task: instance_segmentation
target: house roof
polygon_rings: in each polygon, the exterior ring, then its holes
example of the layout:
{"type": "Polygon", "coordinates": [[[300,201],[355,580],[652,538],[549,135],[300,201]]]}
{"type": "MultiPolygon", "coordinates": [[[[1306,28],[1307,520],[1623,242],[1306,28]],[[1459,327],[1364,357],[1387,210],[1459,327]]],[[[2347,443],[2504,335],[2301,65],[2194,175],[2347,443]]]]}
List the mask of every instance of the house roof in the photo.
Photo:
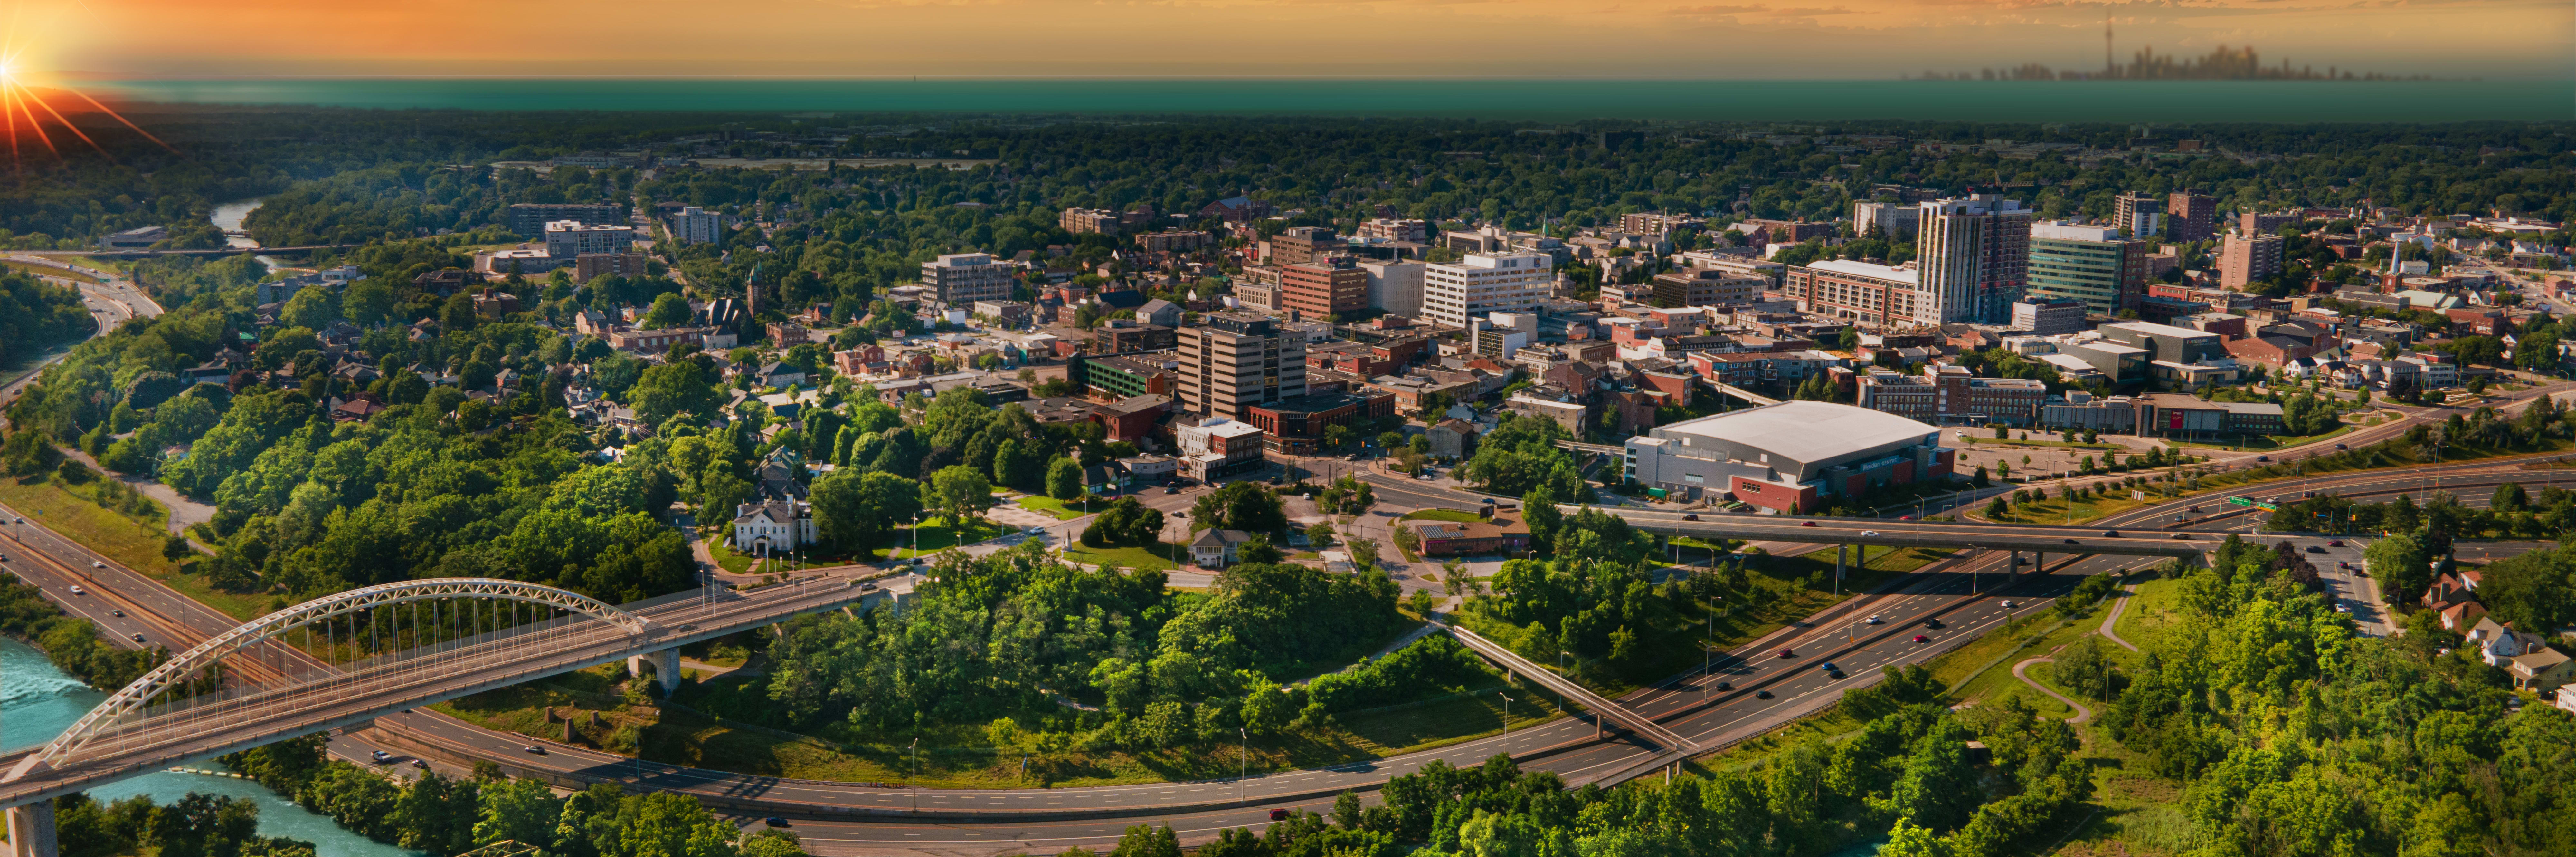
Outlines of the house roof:
{"type": "Polygon", "coordinates": [[[1251,534],[1238,530],[1220,529],[1204,531],[1191,543],[1193,548],[1205,547],[1216,548],[1246,543],[1252,538],[1251,534]]]}

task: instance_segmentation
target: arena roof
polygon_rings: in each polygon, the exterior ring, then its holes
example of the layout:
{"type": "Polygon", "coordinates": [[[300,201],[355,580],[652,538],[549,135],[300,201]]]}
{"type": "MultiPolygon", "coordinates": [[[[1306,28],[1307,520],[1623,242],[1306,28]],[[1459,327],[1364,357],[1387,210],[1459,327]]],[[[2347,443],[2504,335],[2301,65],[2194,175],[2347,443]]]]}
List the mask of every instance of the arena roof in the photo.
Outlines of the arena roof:
{"type": "MultiPolygon", "coordinates": [[[[1804,464],[1817,462],[1897,444],[1916,443],[1938,434],[1939,428],[1909,418],[1860,407],[1817,401],[1793,400],[1690,420],[1656,428],[1655,434],[1666,437],[1691,436],[1706,437],[1740,448],[1764,451],[1804,464]]],[[[1751,460],[1753,456],[1739,454],[1739,460],[1751,460]]]]}

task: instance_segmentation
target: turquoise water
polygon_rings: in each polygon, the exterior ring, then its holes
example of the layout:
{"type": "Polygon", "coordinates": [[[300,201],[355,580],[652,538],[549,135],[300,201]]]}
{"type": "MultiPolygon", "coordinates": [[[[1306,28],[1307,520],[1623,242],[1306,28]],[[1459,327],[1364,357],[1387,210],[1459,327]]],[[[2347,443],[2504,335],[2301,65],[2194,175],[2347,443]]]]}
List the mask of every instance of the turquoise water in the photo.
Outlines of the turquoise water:
{"type": "MultiPolygon", "coordinates": [[[[374,842],[338,827],[330,818],[302,809],[252,781],[205,775],[159,772],[126,779],[88,791],[91,798],[108,802],[143,794],[164,805],[192,792],[249,799],[259,804],[259,834],[271,837],[286,837],[313,842],[319,857],[422,857],[422,853],[374,842]]],[[[106,696],[59,672],[41,652],[14,639],[0,638],[0,750],[48,742],[106,696]]],[[[190,767],[219,770],[221,766],[208,761],[190,767]]]]}
{"type": "Polygon", "coordinates": [[[1748,120],[1902,119],[2065,122],[2131,122],[2564,120],[2576,117],[2576,81],[2297,82],[2293,81],[1790,81],[1369,79],[561,79],[307,79],[102,81],[94,85],[140,101],[498,110],[879,111],[1132,114],[1173,113],[1486,117],[1501,119],[1613,117],[1643,119],[1748,120]]]}

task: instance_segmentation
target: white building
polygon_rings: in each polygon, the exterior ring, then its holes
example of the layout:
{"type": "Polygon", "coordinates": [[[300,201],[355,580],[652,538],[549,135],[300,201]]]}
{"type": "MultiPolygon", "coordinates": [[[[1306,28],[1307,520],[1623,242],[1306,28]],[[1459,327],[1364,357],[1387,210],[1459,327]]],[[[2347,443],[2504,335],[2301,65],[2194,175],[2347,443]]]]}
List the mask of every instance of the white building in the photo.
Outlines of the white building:
{"type": "Polygon", "coordinates": [[[583,254],[616,254],[630,252],[634,241],[634,227],[585,224],[575,221],[564,220],[548,222],[543,228],[548,257],[559,259],[574,259],[583,254]]]}
{"type": "Polygon", "coordinates": [[[2051,336],[2079,332],[2085,329],[2088,307],[2084,302],[2068,298],[2030,297],[2013,303],[2011,330],[2026,331],[2038,336],[2051,336]]]}
{"type": "Polygon", "coordinates": [[[2032,210],[1991,193],[1919,203],[1921,225],[1917,246],[1920,275],[1913,321],[1926,325],[1968,322],[1996,322],[2009,317],[2009,303],[2020,298],[2026,287],[2032,210]]]}
{"type": "Polygon", "coordinates": [[[1360,260],[1357,265],[1367,273],[1367,305],[1394,315],[1409,318],[1418,316],[1422,310],[1426,263],[1410,260],[1360,260]]]}
{"type": "Polygon", "coordinates": [[[817,536],[810,504],[787,500],[769,500],[764,502],[740,504],[733,523],[734,531],[733,550],[748,554],[768,554],[791,550],[797,546],[815,544],[817,536]]]}
{"type": "Polygon", "coordinates": [[[1457,263],[1425,264],[1421,317],[1434,323],[1464,328],[1470,318],[1497,310],[1511,311],[1540,308],[1552,297],[1554,275],[1551,255],[1536,252],[1470,253],[1457,263]]]}
{"type": "Polygon", "coordinates": [[[1868,237],[1874,227],[1882,231],[1889,240],[1912,241],[1919,231],[1921,220],[1921,209],[1912,203],[1859,202],[1855,204],[1854,229],[1856,236],[1868,237]]]}
{"type": "Polygon", "coordinates": [[[922,284],[936,290],[940,300],[950,306],[963,307],[978,301],[1006,301],[1012,298],[1013,269],[1011,265],[997,263],[992,255],[984,253],[942,254],[936,260],[922,263],[922,284]]]}
{"type": "Polygon", "coordinates": [[[674,239],[684,244],[718,241],[722,236],[727,217],[719,212],[707,211],[695,206],[687,206],[669,218],[669,229],[674,239]]]}

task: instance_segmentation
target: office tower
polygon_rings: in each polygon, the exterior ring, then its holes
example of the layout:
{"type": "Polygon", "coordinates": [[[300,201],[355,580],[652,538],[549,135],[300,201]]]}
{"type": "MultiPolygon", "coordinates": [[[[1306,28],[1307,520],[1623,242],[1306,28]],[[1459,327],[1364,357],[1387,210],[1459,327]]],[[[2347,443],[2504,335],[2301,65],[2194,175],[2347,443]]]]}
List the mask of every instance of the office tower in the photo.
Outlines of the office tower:
{"type": "Polygon", "coordinates": [[[1366,292],[1367,306],[1383,310],[1392,315],[1410,318],[1417,316],[1421,311],[1426,264],[1417,261],[1405,260],[1359,260],[1356,265],[1367,275],[1366,292]]]}
{"type": "Polygon", "coordinates": [[[2064,298],[2082,302],[2091,312],[2111,315],[2134,306],[2143,293],[2148,275],[2148,255],[2153,242],[2123,237],[2115,228],[2048,222],[2031,226],[2028,271],[2028,294],[2033,297],[2064,298]]]}
{"type": "Polygon", "coordinates": [[[1918,299],[1913,302],[1915,323],[2003,322],[2009,319],[2010,304],[2024,294],[2032,211],[1994,194],[1975,195],[1920,203],[1921,228],[1916,244],[1920,270],[1918,299]]]}
{"type": "Polygon", "coordinates": [[[1470,253],[1458,262],[1425,265],[1422,310],[1423,318],[1437,324],[1465,328],[1469,319],[1496,310],[1511,311],[1539,308],[1551,297],[1554,276],[1551,256],[1539,253],[1520,252],[1514,253],[1470,253]]]}
{"type": "Polygon", "coordinates": [[[1281,270],[1280,302],[1285,309],[1292,309],[1318,318],[1358,312],[1368,307],[1368,273],[1347,257],[1326,257],[1309,262],[1285,265],[1281,270]]]}
{"type": "Polygon", "coordinates": [[[1869,237],[1874,229],[1880,230],[1883,235],[1894,240],[1903,240],[1918,233],[1920,225],[1920,210],[1915,204],[1883,202],[1857,202],[1854,208],[1854,234],[1861,237],[1869,237]]]}
{"type": "Polygon", "coordinates": [[[2166,210],[2169,238],[2177,242],[2207,240],[2213,237],[2216,221],[2217,199],[2213,196],[2204,194],[2195,189],[2187,189],[2171,193],[2168,197],[2166,210]]]}
{"type": "Polygon", "coordinates": [[[720,239],[728,217],[720,212],[706,211],[694,205],[683,208],[669,218],[669,229],[673,239],[682,244],[713,242],[720,239]]]}
{"type": "Polygon", "coordinates": [[[2115,198],[2115,213],[2111,225],[2131,238],[2152,240],[2161,237],[2164,231],[2165,201],[2143,193],[2128,193],[2115,198]]]}
{"type": "Polygon", "coordinates": [[[1287,265],[1313,262],[1334,251],[1341,249],[1345,243],[1332,228],[1325,227],[1294,227],[1272,237],[1269,242],[1271,251],[1270,262],[1274,265],[1287,265]]]}
{"type": "Polygon", "coordinates": [[[1198,414],[1248,420],[1250,407],[1306,394],[1305,342],[1301,333],[1283,329],[1269,317],[1252,313],[1224,312],[1206,314],[1201,324],[1178,329],[1180,394],[1185,408],[1198,414]]]}
{"type": "Polygon", "coordinates": [[[1012,266],[998,263],[990,254],[979,253],[941,255],[936,260],[922,263],[921,284],[934,288],[940,301],[950,306],[961,307],[982,300],[1004,301],[1012,299],[1012,266]]]}

